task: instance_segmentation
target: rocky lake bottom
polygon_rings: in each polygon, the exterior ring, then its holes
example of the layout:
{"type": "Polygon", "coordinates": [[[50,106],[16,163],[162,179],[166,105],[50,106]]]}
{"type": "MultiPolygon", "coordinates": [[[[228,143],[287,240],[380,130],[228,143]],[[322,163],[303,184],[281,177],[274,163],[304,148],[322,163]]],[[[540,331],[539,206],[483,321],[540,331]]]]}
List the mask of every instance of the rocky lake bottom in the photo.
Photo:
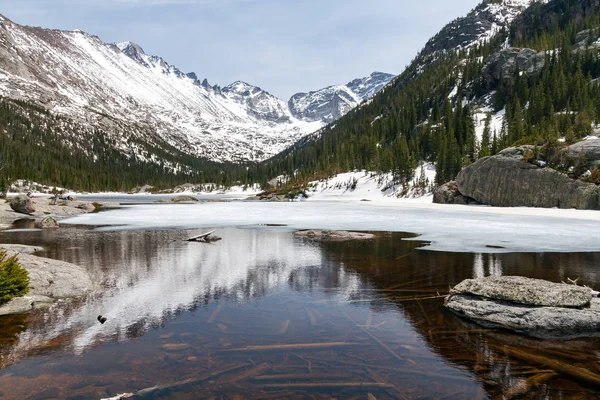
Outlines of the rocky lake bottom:
{"type": "MultiPolygon", "coordinates": [[[[85,266],[104,291],[85,298],[61,301],[29,314],[0,317],[0,399],[98,399],[151,388],[138,394],[138,399],[244,398],[327,399],[331,398],[382,399],[483,399],[510,398],[587,399],[600,398],[600,390],[568,369],[600,375],[600,338],[565,340],[538,340],[499,329],[485,328],[458,317],[443,307],[443,295],[462,279],[492,275],[518,275],[558,282],[571,278],[597,289],[600,285],[600,252],[549,252],[532,245],[534,251],[506,252],[502,248],[482,247],[486,251],[435,251],[413,234],[370,229],[376,237],[358,241],[317,241],[292,235],[294,230],[272,214],[262,214],[262,225],[247,216],[247,223],[216,226],[208,216],[204,225],[191,228],[193,215],[246,207],[251,215],[253,205],[203,204],[191,206],[142,206],[92,215],[100,229],[79,225],[65,225],[57,230],[21,230],[0,232],[0,242],[45,246],[39,255],[85,266]],[[212,228],[224,239],[215,243],[188,243],[184,239],[212,228]],[[111,229],[111,216],[138,213],[140,223],[111,229]],[[550,361],[561,370],[539,363],[540,357],[550,361]],[[103,325],[96,320],[99,314],[108,318],[103,325]],[[174,222],[168,216],[184,215],[174,222]],[[160,229],[162,216],[166,229],[160,229]]],[[[497,237],[486,237],[481,243],[497,244],[497,237]]],[[[15,227],[28,228],[24,222],[15,227]]]]}

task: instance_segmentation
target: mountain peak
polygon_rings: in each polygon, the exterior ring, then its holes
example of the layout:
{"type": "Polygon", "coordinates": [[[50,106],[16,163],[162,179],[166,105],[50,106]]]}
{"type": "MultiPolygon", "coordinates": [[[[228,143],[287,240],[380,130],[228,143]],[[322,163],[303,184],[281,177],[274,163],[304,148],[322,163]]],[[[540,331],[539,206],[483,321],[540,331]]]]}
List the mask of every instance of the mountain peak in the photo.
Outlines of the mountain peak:
{"type": "Polygon", "coordinates": [[[135,43],[129,41],[125,41],[125,42],[116,43],[115,45],[123,52],[127,54],[130,53],[145,54],[145,53],[141,46],[135,43]]]}
{"type": "Polygon", "coordinates": [[[296,118],[306,121],[316,121],[320,120],[330,123],[344,115],[349,111],[377,93],[395,77],[394,75],[381,72],[373,72],[369,76],[353,80],[345,85],[333,85],[320,90],[314,91],[307,93],[298,93],[292,96],[288,102],[289,109],[296,118]]]}
{"type": "Polygon", "coordinates": [[[243,95],[247,95],[256,93],[264,91],[261,88],[240,80],[238,80],[227,86],[222,89],[223,92],[228,93],[228,92],[235,93],[243,95]]]}

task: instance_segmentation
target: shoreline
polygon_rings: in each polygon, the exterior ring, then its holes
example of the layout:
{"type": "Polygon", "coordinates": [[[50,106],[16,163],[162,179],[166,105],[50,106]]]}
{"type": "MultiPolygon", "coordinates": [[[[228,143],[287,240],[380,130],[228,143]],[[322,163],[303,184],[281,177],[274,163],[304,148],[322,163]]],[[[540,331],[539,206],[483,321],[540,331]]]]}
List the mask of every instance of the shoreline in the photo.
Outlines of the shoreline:
{"type": "Polygon", "coordinates": [[[6,315],[27,313],[39,308],[47,308],[59,299],[76,298],[87,295],[99,290],[99,286],[93,283],[91,276],[85,267],[63,261],[37,256],[33,254],[44,249],[40,246],[32,246],[17,244],[0,244],[0,248],[4,249],[9,257],[16,255],[19,263],[28,273],[30,281],[28,293],[23,296],[15,297],[6,303],[0,305],[0,316],[6,315]]]}
{"type": "MultiPolygon", "coordinates": [[[[44,249],[40,246],[31,246],[19,244],[0,244],[0,248],[4,249],[9,257],[16,255],[21,266],[28,271],[30,282],[29,291],[26,295],[14,298],[4,304],[0,305],[0,315],[20,314],[27,313],[35,309],[48,307],[59,299],[82,297],[100,289],[93,282],[90,274],[85,267],[63,261],[37,256],[33,254],[44,249]]],[[[92,212],[104,208],[117,208],[119,203],[107,203],[97,204],[77,200],[69,201],[59,200],[57,205],[50,205],[51,197],[33,197],[32,201],[36,211],[30,215],[16,212],[11,209],[9,201],[0,201],[0,232],[9,228],[17,221],[24,220],[40,221],[47,217],[52,217],[59,221],[63,219],[92,212]]]]}

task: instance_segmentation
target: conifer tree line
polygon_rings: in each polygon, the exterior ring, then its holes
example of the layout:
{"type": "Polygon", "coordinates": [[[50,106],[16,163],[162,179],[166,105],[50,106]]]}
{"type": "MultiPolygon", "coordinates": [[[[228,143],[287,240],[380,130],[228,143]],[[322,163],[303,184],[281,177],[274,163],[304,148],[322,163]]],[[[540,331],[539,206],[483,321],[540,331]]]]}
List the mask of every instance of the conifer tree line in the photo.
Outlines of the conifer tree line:
{"type": "Polygon", "coordinates": [[[0,98],[0,157],[2,161],[0,172],[0,191],[4,191],[11,180],[22,179],[83,191],[128,191],[135,187],[150,183],[160,188],[170,188],[183,183],[209,182],[226,186],[255,179],[245,166],[222,164],[204,160],[184,153],[158,138],[144,132],[131,132],[126,138],[128,148],[142,149],[141,154],[124,153],[115,139],[101,129],[85,127],[66,118],[54,115],[44,109],[22,101],[0,98]],[[158,163],[149,160],[151,154],[164,161],[158,163]]]}
{"type": "Polygon", "coordinates": [[[364,169],[377,172],[391,172],[398,184],[412,180],[414,169],[422,162],[436,162],[438,184],[452,180],[463,166],[513,145],[550,143],[564,137],[568,144],[589,134],[593,123],[600,122],[600,2],[596,0],[552,0],[547,4],[535,4],[514,21],[510,29],[498,33],[489,41],[464,49],[422,53],[384,90],[340,119],[265,162],[241,165],[216,163],[188,155],[165,142],[150,132],[141,132],[121,127],[131,145],[165,161],[158,164],[137,153],[125,154],[107,132],[100,129],[90,130],[27,103],[0,98],[0,151],[5,160],[5,168],[0,173],[0,179],[23,178],[75,189],[92,191],[111,190],[125,191],[143,184],[170,187],[184,183],[214,183],[220,185],[263,183],[279,175],[294,176],[293,185],[347,171],[364,169]],[[482,72],[492,55],[502,50],[507,39],[512,46],[540,51],[540,62],[531,70],[521,71],[517,67],[510,76],[492,80],[482,72]],[[485,105],[491,105],[480,140],[476,141],[473,112],[485,105]],[[505,110],[505,122],[499,129],[492,126],[491,114],[505,110]]]}

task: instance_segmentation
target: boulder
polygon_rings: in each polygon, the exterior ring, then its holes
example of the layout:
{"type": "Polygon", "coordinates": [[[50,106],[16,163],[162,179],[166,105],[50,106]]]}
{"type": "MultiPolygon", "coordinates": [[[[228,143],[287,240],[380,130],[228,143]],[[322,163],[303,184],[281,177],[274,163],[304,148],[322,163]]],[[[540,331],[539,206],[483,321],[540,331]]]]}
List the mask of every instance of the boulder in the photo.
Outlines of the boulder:
{"type": "Polygon", "coordinates": [[[1,306],[0,307],[0,316],[4,315],[17,314],[22,314],[31,311],[35,308],[40,308],[50,306],[55,300],[47,296],[37,295],[26,295],[21,297],[16,297],[1,306]]]}
{"type": "Polygon", "coordinates": [[[568,147],[568,152],[570,157],[577,159],[581,154],[586,158],[587,164],[590,168],[594,166],[600,167],[600,139],[591,139],[576,143],[568,147]]]}
{"type": "Polygon", "coordinates": [[[96,205],[93,203],[84,202],[76,205],[76,208],[83,210],[88,213],[92,212],[96,210],[96,205]]]}
{"type": "Polygon", "coordinates": [[[598,336],[600,332],[598,328],[600,324],[600,299],[593,298],[589,307],[580,309],[556,307],[544,307],[523,305],[499,300],[495,300],[472,295],[453,294],[449,296],[445,303],[448,308],[459,315],[463,316],[485,326],[506,328],[532,336],[542,338],[570,338],[592,336],[598,336]]]}
{"type": "Polygon", "coordinates": [[[196,198],[192,196],[185,195],[181,195],[181,196],[174,197],[170,199],[169,198],[169,202],[176,203],[187,203],[196,202],[200,201],[196,198]]]}
{"type": "Polygon", "coordinates": [[[30,214],[34,213],[36,211],[34,207],[32,199],[31,199],[25,195],[17,195],[11,199],[10,204],[11,209],[17,213],[30,214]]]}
{"type": "Polygon", "coordinates": [[[532,146],[520,146],[506,149],[494,156],[483,158],[462,169],[456,180],[459,192],[464,196],[472,198],[479,203],[504,207],[524,206],[553,208],[600,209],[600,192],[595,184],[575,180],[562,173],[550,168],[531,164],[524,160],[526,153],[532,150],[532,146]]]}
{"type": "Polygon", "coordinates": [[[33,308],[42,307],[59,298],[65,298],[82,296],[91,293],[95,288],[90,275],[85,268],[67,262],[39,257],[30,254],[18,253],[18,261],[28,272],[30,280],[30,291],[26,296],[15,298],[0,307],[0,315],[28,312],[33,308]]]}
{"type": "Polygon", "coordinates": [[[542,280],[516,276],[507,276],[503,277],[489,277],[465,280],[454,287],[444,301],[444,305],[452,311],[485,326],[508,328],[531,336],[547,338],[567,338],[600,335],[600,299],[594,297],[591,288],[561,283],[555,283],[542,280]]]}
{"type": "Polygon", "coordinates": [[[47,229],[58,228],[60,225],[58,221],[55,218],[50,216],[47,216],[41,219],[37,220],[36,219],[35,225],[37,228],[42,229],[47,229]]]}
{"type": "Polygon", "coordinates": [[[305,237],[316,240],[329,241],[361,240],[371,239],[375,237],[374,234],[358,232],[342,231],[320,230],[303,230],[293,233],[297,236],[301,237],[305,237]]]}
{"type": "Polygon", "coordinates": [[[433,196],[433,202],[441,204],[457,204],[462,205],[475,204],[479,204],[474,200],[464,196],[459,192],[458,187],[456,181],[452,181],[445,184],[439,186],[434,189],[433,196]]]}
{"type": "Polygon", "coordinates": [[[451,290],[450,294],[467,294],[527,305],[550,307],[588,307],[593,296],[590,288],[569,284],[551,282],[539,279],[535,279],[518,276],[488,276],[490,277],[464,280],[451,290]]]}

